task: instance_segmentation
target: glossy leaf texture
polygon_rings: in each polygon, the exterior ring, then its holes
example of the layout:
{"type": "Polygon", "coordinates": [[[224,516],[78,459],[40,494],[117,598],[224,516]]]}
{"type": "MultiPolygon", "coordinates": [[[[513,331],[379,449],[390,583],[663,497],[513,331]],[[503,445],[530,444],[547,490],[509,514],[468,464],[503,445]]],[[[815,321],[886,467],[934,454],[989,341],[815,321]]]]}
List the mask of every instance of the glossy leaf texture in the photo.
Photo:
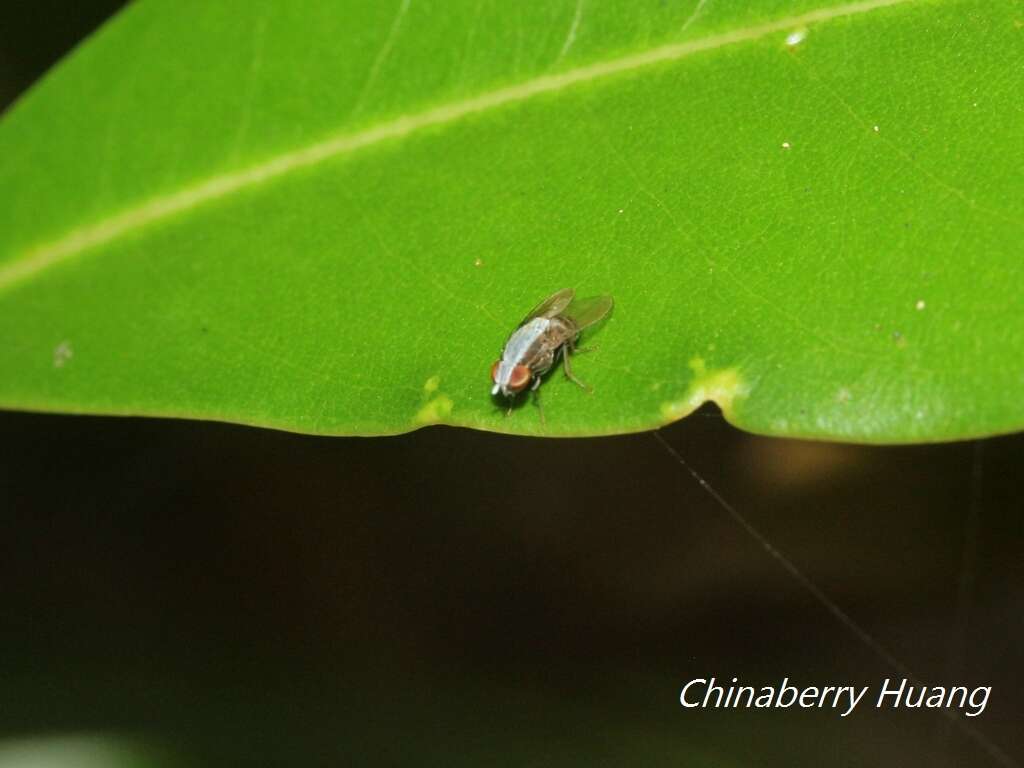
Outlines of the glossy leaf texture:
{"type": "Polygon", "coordinates": [[[1024,252],[1024,7],[1011,0],[784,0],[754,3],[566,0],[562,2],[247,0],[186,4],[140,0],[72,54],[3,117],[0,132],[0,405],[17,409],[218,419],[321,434],[387,434],[437,422],[524,434],[596,435],[656,428],[713,399],[735,425],[762,433],[877,442],[933,441],[1013,431],[1024,427],[1024,252]],[[490,393],[489,370],[509,332],[532,305],[564,287],[615,297],[613,316],[587,333],[573,372],[594,388],[588,395],[555,370],[541,388],[543,413],[527,401],[510,414],[490,393]]]}

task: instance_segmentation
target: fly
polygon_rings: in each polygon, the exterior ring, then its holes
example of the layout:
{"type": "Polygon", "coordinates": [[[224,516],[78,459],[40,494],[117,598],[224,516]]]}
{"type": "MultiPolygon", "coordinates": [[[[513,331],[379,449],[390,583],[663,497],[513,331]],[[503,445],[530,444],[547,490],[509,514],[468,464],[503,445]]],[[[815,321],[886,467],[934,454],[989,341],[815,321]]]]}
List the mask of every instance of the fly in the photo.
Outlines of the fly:
{"type": "Polygon", "coordinates": [[[598,296],[575,300],[574,289],[563,289],[550,296],[531,311],[506,341],[501,358],[492,365],[491,376],[494,383],[491,395],[503,395],[511,401],[528,387],[534,392],[539,387],[543,376],[555,363],[560,354],[562,359],[566,377],[586,390],[590,388],[572,374],[569,358],[576,350],[576,344],[582,331],[603,319],[612,309],[613,301],[611,296],[598,296]]]}

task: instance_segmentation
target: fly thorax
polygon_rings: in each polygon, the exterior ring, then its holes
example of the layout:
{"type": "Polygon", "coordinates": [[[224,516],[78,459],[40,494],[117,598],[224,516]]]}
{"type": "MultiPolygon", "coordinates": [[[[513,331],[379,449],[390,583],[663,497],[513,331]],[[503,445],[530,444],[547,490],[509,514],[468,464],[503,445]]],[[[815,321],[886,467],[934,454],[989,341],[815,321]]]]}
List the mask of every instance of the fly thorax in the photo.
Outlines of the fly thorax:
{"type": "Polygon", "coordinates": [[[532,367],[531,363],[545,343],[546,332],[551,322],[548,318],[534,318],[521,326],[511,336],[506,345],[501,365],[508,366],[505,375],[510,374],[512,368],[516,365],[525,365],[532,367]]]}

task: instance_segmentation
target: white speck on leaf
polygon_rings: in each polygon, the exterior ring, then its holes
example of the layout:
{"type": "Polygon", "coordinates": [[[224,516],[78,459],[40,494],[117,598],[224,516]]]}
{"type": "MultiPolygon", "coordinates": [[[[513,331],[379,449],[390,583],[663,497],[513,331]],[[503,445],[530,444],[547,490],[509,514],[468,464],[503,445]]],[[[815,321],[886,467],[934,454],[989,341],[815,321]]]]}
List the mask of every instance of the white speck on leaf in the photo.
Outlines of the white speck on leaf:
{"type": "Polygon", "coordinates": [[[786,45],[792,47],[798,45],[806,39],[807,33],[807,28],[802,28],[789,33],[785,39],[786,45]]]}
{"type": "Polygon", "coordinates": [[[873,128],[874,132],[878,133],[880,130],[880,129],[878,125],[874,125],[873,128]]]}
{"type": "Polygon", "coordinates": [[[474,266],[479,267],[483,265],[483,262],[481,258],[477,257],[474,261],[474,266]]]}
{"type": "Polygon", "coordinates": [[[790,142],[786,141],[784,141],[780,146],[784,149],[789,149],[792,147],[791,146],[790,142]]]}
{"type": "Polygon", "coordinates": [[[926,305],[925,300],[921,299],[916,302],[915,307],[918,311],[924,310],[926,305]]]}
{"type": "Polygon", "coordinates": [[[53,366],[56,368],[62,368],[73,356],[73,349],[69,340],[63,340],[54,348],[53,355],[53,366]]]}

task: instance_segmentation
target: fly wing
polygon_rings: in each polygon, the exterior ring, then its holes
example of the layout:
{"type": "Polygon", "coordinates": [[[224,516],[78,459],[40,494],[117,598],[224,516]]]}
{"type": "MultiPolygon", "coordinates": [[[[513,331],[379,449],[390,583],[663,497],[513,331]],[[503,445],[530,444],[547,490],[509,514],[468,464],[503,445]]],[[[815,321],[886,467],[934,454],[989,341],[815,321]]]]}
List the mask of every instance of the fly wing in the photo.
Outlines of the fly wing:
{"type": "Polygon", "coordinates": [[[603,295],[574,300],[561,313],[573,321],[579,331],[598,322],[610,312],[613,306],[613,300],[611,296],[603,295]]]}
{"type": "Polygon", "coordinates": [[[559,291],[547,298],[528,313],[520,325],[524,324],[538,317],[544,317],[549,318],[562,313],[572,300],[574,295],[574,289],[568,288],[559,291]]]}

